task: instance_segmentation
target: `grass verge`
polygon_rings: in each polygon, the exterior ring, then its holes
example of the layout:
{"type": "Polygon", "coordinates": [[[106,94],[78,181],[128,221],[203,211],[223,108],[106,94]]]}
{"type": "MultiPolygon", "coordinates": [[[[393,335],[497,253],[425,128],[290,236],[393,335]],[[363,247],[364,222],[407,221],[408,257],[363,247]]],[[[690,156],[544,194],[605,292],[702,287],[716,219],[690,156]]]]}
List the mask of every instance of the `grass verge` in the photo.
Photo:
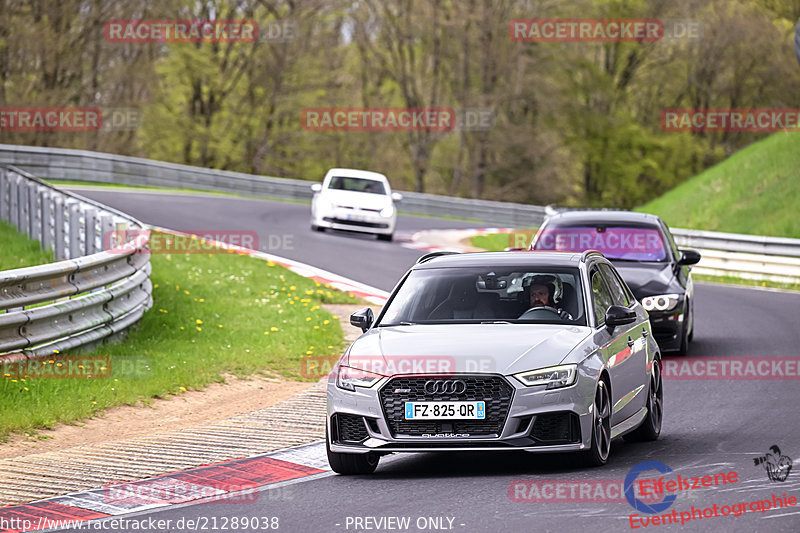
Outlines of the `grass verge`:
{"type": "Polygon", "coordinates": [[[638,209],[639,211],[657,214],[672,226],[676,227],[714,231],[800,238],[800,220],[797,216],[797,207],[800,202],[800,133],[780,132],[751,145],[638,209]]]}
{"type": "Polygon", "coordinates": [[[693,274],[694,281],[705,282],[720,283],[763,288],[770,288],[794,291],[800,291],[800,283],[788,283],[747,279],[730,276],[716,276],[700,274],[693,274]]]}
{"type": "Polygon", "coordinates": [[[12,225],[4,221],[0,221],[0,270],[8,270],[49,263],[55,261],[53,252],[50,250],[42,250],[39,242],[27,238],[18,233],[17,229],[12,225]]]}
{"type": "MultiPolygon", "coordinates": [[[[276,264],[234,253],[155,255],[151,256],[154,305],[123,342],[104,346],[85,355],[90,356],[108,356],[112,373],[107,379],[36,379],[8,376],[0,381],[0,396],[5,404],[0,414],[0,439],[7,439],[9,434],[53,427],[56,423],[74,423],[115,406],[147,403],[151,400],[224,381],[223,375],[230,374],[239,377],[257,374],[277,375],[288,379],[307,380],[301,373],[301,360],[308,356],[341,353],[344,338],[338,320],[319,306],[324,303],[360,303],[359,299],[302,277],[276,264]]],[[[15,240],[27,240],[18,234],[15,240]]]]}
{"type": "Polygon", "coordinates": [[[534,229],[524,229],[516,230],[512,233],[498,233],[474,236],[470,239],[470,243],[474,246],[489,251],[502,251],[508,247],[513,247],[528,248],[537,230],[535,227],[534,229]]]}

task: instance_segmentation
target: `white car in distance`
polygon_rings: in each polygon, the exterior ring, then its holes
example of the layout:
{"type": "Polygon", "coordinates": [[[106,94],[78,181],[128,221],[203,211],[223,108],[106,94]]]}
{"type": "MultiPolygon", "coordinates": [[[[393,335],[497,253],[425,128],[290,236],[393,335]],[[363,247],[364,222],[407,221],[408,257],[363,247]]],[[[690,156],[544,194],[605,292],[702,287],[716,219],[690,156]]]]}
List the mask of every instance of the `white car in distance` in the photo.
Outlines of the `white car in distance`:
{"type": "Polygon", "coordinates": [[[375,172],[351,169],[335,168],[328,171],[322,183],[313,184],[311,188],[314,193],[311,210],[311,228],[315,231],[323,231],[327,229],[343,230],[377,234],[379,240],[391,241],[396,226],[397,210],[394,204],[402,199],[402,194],[392,192],[388,180],[385,175],[375,172]]]}

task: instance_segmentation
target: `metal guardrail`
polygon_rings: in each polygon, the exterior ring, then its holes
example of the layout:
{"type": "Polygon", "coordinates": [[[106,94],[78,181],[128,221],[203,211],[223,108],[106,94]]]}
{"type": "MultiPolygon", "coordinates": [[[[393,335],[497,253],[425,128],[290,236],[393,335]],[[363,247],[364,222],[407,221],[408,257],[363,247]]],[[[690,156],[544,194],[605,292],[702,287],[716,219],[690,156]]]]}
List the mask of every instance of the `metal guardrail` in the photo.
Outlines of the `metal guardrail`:
{"type": "Polygon", "coordinates": [[[78,195],[61,191],[18,168],[0,166],[0,218],[14,225],[21,233],[40,241],[43,249],[52,248],[59,262],[0,272],[0,356],[4,361],[38,357],[79,347],[85,347],[121,333],[137,321],[152,304],[147,232],[139,221],[125,214],[78,195]],[[115,236],[125,236],[125,242],[116,242],[115,236]],[[143,231],[126,232],[130,229],[143,231]]]}
{"type": "MultiPolygon", "coordinates": [[[[62,179],[106,183],[211,190],[232,193],[309,200],[312,196],[311,181],[261,176],[175,164],[139,158],[79,150],[8,145],[0,144],[0,164],[13,164],[47,179],[62,179]]],[[[800,282],[800,271],[793,262],[776,259],[800,257],[800,240],[678,229],[672,230],[679,245],[699,249],[705,257],[696,268],[697,272],[790,282],[800,282]]],[[[403,191],[404,198],[400,205],[401,211],[422,214],[477,219],[493,225],[529,228],[540,225],[547,216],[557,211],[554,207],[449,197],[403,191]]]]}

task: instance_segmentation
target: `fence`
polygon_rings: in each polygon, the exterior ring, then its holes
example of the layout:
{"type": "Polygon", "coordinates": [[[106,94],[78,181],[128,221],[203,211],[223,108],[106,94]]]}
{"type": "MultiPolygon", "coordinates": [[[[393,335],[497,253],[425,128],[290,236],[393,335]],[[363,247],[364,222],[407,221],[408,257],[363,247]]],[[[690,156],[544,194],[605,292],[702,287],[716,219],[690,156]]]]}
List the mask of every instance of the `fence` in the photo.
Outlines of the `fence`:
{"type": "Polygon", "coordinates": [[[110,337],[119,335],[136,322],[152,304],[151,293],[149,253],[146,233],[135,232],[127,242],[113,242],[112,235],[125,235],[124,229],[145,229],[140,222],[122,213],[77,195],[60,191],[18,168],[0,166],[0,218],[14,225],[19,232],[39,241],[44,249],[52,249],[58,262],[0,272],[0,355],[4,361],[19,358],[32,358],[98,343],[110,337]]]}

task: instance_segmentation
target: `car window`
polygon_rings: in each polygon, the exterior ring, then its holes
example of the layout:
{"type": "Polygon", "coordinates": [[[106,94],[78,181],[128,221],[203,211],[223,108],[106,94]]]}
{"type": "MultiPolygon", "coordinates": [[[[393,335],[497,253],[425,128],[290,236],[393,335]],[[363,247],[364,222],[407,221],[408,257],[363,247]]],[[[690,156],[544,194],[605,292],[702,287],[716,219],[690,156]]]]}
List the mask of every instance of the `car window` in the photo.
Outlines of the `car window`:
{"type": "Polygon", "coordinates": [[[611,296],[607,288],[599,271],[594,269],[591,275],[592,300],[594,310],[598,325],[605,324],[605,315],[609,307],[613,305],[611,296]]]}
{"type": "Polygon", "coordinates": [[[538,233],[534,245],[534,250],[547,250],[581,252],[591,249],[600,251],[606,258],[616,260],[656,262],[664,262],[669,256],[660,229],[656,226],[621,225],[617,224],[603,225],[557,226],[552,224],[547,226],[538,233]]]}
{"type": "Polygon", "coordinates": [[[666,223],[662,221],[663,230],[667,237],[669,245],[673,252],[674,258],[680,258],[680,254],[676,243],[672,234],[669,228],[666,223]]]}
{"type": "Polygon", "coordinates": [[[578,269],[538,269],[521,267],[498,269],[472,268],[429,268],[412,271],[392,297],[378,321],[378,325],[461,323],[500,321],[515,323],[540,323],[586,325],[586,318],[578,269]],[[538,310],[529,314],[530,309],[538,310]]]}
{"type": "Polygon", "coordinates": [[[613,300],[616,305],[620,305],[625,307],[629,306],[631,302],[628,295],[621,282],[608,264],[600,264],[599,267],[603,274],[613,300]]]}
{"type": "Polygon", "coordinates": [[[385,195],[386,191],[384,184],[380,181],[362,178],[338,176],[333,176],[328,185],[328,189],[340,190],[385,195]]]}

